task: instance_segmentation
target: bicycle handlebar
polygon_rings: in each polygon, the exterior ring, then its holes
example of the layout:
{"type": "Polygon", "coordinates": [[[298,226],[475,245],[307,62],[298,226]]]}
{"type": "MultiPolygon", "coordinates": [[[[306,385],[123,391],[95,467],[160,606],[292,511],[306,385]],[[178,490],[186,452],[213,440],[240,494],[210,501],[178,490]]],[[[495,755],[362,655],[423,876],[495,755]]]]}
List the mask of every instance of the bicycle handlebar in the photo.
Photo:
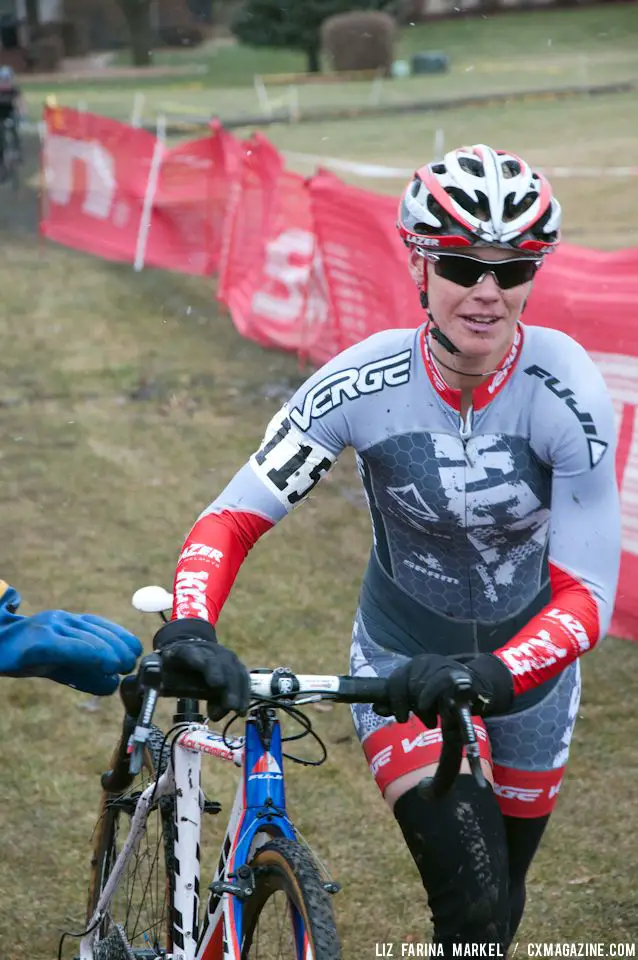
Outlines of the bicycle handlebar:
{"type": "MultiPolygon", "coordinates": [[[[275,707],[279,699],[282,706],[306,702],[315,698],[348,704],[369,703],[389,707],[387,682],[385,678],[342,675],[295,674],[290,668],[280,667],[273,670],[263,669],[250,671],[251,691],[254,699],[270,702],[275,707]]],[[[469,686],[466,674],[460,671],[455,678],[456,695],[446,705],[441,719],[443,743],[440,759],[434,777],[421,780],[417,790],[427,799],[443,797],[451,789],[460,769],[464,748],[474,779],[481,788],[487,785],[481,767],[478,741],[468,704],[469,686]]],[[[122,681],[121,695],[131,722],[127,751],[128,773],[131,777],[140,772],[144,746],[150,734],[150,725],[159,697],[210,700],[210,690],[189,688],[188,693],[168,689],[162,685],[161,656],[153,652],[142,659],[138,672],[122,681]],[[137,700],[138,708],[132,706],[132,696],[137,700]],[[142,692],[141,708],[138,702],[142,692]]],[[[126,778],[115,776],[115,770],[103,777],[104,788],[117,793],[116,786],[126,778]]]]}

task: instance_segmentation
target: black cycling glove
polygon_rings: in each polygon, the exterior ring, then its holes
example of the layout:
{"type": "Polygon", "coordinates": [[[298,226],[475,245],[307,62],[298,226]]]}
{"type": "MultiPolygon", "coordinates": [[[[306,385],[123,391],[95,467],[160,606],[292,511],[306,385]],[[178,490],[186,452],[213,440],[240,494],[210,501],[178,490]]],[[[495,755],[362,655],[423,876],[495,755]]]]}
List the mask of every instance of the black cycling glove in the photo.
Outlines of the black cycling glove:
{"type": "Polygon", "coordinates": [[[456,690],[455,677],[462,675],[469,685],[468,698],[472,715],[483,717],[506,712],[511,705],[514,694],[513,676],[501,660],[491,654],[481,654],[464,663],[438,654],[421,654],[413,658],[407,663],[395,669],[388,679],[389,705],[387,709],[375,706],[376,712],[383,716],[394,715],[399,723],[407,722],[409,713],[413,712],[429,729],[438,726],[438,715],[454,697],[456,690]]]}
{"type": "Polygon", "coordinates": [[[184,618],[166,623],[155,635],[153,648],[161,654],[163,687],[176,696],[191,696],[198,691],[208,699],[208,716],[215,721],[221,720],[230,710],[244,715],[250,703],[250,677],[248,671],[233,651],[218,643],[214,627],[208,621],[198,618],[184,618]]]}

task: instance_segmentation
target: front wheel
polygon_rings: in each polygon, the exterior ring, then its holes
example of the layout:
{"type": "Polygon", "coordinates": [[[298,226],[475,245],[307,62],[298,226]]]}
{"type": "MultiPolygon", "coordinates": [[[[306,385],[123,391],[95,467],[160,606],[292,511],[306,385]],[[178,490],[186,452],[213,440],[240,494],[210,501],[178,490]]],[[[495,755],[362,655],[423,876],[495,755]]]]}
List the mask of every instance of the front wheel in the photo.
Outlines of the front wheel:
{"type": "MultiPolygon", "coordinates": [[[[99,927],[94,946],[95,960],[158,960],[171,952],[170,920],[172,899],[170,879],[173,866],[173,832],[174,798],[166,795],[150,809],[139,844],[132,854],[113,896],[107,913],[99,927]]],[[[151,781],[157,780],[167,766],[167,750],[162,751],[165,736],[157,727],[151,727],[151,734],[145,746],[141,771],[131,788],[121,794],[102,793],[97,829],[95,833],[89,889],[87,920],[91,919],[128,834],[137,799],[151,781]]],[[[118,746],[111,766],[116,764],[122,750],[118,746]]]]}
{"type": "Polygon", "coordinates": [[[241,952],[241,960],[341,960],[341,950],[330,898],[325,888],[315,861],[307,848],[290,839],[278,838],[267,843],[258,849],[250,863],[255,880],[254,890],[244,905],[244,937],[241,952]]]}

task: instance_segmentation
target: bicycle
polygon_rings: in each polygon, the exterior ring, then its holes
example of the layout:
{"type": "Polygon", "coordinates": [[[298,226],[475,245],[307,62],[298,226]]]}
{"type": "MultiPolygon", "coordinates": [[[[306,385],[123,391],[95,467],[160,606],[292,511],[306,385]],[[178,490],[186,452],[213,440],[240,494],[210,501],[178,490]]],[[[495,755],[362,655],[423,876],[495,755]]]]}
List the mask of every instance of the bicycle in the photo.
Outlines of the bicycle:
{"type": "MultiPolygon", "coordinates": [[[[162,687],[160,655],[151,653],[142,659],[137,674],[123,679],[120,690],[126,714],[110,770],[101,776],[102,796],[91,865],[86,929],[61,935],[58,959],[66,936],[81,938],[78,960],[272,960],[288,956],[297,960],[340,960],[341,950],[330,896],[341,888],[320,867],[318,861],[298,836],[286,810],[283,758],[317,766],[327,758],[326,747],[299,706],[319,701],[387,703],[386,680],[379,678],[296,674],[287,667],[251,671],[252,698],[243,736],[229,737],[227,723],[222,733],[211,731],[198,706],[206,692],[193,690],[188,698],[178,695],[174,724],[165,735],[152,722],[159,696],[176,696],[162,687]],[[235,763],[242,770],[201,925],[200,920],[200,833],[203,814],[219,814],[221,805],[204,797],[200,784],[202,754],[235,763]],[[320,759],[310,761],[284,752],[283,743],[311,734],[324,751],[320,759]],[[278,709],[297,719],[304,731],[287,737],[282,735],[278,709]],[[279,915],[265,915],[273,901],[282,899],[289,924],[279,915]],[[133,789],[136,777],[145,770],[150,780],[133,789]],[[120,820],[127,834],[120,843],[120,820]],[[118,896],[122,894],[122,914],[118,914],[118,896]]],[[[474,728],[464,695],[462,681],[446,722],[442,759],[434,777],[420,786],[437,797],[449,791],[459,770],[464,746],[476,781],[485,786],[474,728]]],[[[167,591],[154,587],[140,589],[133,598],[136,609],[163,614],[173,603],[167,591]]]]}
{"type": "Polygon", "coordinates": [[[0,123],[0,170],[2,174],[0,181],[9,182],[14,190],[18,189],[20,180],[19,173],[19,167],[22,157],[19,138],[15,119],[7,118],[0,123]]]}

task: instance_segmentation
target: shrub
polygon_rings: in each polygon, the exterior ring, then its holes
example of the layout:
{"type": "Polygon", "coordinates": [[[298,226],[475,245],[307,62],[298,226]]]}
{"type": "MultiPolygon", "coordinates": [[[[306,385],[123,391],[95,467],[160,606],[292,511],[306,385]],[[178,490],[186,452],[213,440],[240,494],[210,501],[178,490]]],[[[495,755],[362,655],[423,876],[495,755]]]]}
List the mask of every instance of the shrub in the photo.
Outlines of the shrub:
{"type": "Polygon", "coordinates": [[[332,16],[359,9],[383,9],[395,0],[289,0],[285,3],[280,0],[246,0],[234,16],[231,25],[232,32],[245,45],[284,47],[301,50],[306,54],[308,62],[308,72],[320,72],[321,25],[332,16]]]}
{"type": "Polygon", "coordinates": [[[353,11],[329,17],[322,25],[321,32],[322,46],[334,69],[338,71],[363,70],[382,70],[386,76],[391,76],[391,68],[394,57],[394,44],[397,24],[389,14],[376,11],[353,11]]]}

